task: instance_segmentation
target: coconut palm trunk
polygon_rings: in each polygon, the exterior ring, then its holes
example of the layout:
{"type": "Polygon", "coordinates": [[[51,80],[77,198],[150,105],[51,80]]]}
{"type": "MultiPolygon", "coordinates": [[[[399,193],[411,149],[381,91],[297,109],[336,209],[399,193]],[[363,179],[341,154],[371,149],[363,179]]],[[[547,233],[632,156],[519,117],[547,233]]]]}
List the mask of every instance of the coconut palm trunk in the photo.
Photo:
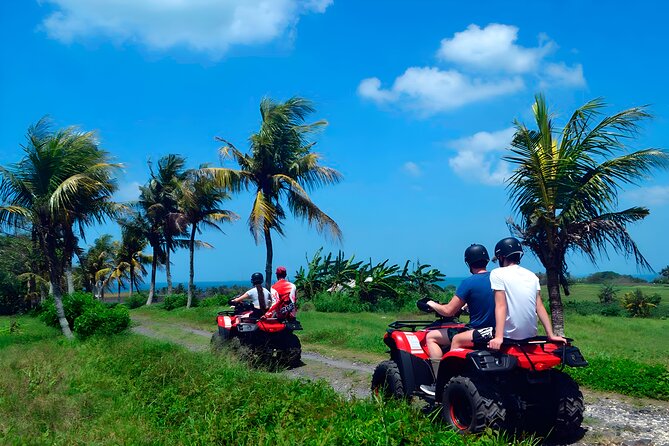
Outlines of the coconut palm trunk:
{"type": "Polygon", "coordinates": [[[564,336],[564,317],[560,289],[560,276],[561,268],[557,267],[547,267],[546,270],[547,286],[549,302],[551,321],[554,333],[560,336],[564,336]]]}
{"type": "MultiPolygon", "coordinates": [[[[56,249],[56,235],[49,233],[44,235],[43,246],[44,244],[49,270],[50,285],[52,289],[56,313],[63,335],[68,338],[72,339],[73,335],[68,322],[65,316],[62,300],[62,292],[60,283],[61,279],[59,268],[60,263],[57,258],[56,249]]],[[[44,227],[49,227],[49,225],[44,225],[44,227]]]]}
{"type": "Polygon", "coordinates": [[[191,229],[189,244],[189,278],[188,289],[187,308],[191,308],[193,296],[194,290],[194,255],[195,237],[197,228],[197,224],[193,222],[191,229]]]}
{"type": "Polygon", "coordinates": [[[273,249],[270,229],[266,227],[264,230],[264,236],[266,247],[265,285],[267,289],[271,289],[272,273],[273,249]]]}
{"type": "Polygon", "coordinates": [[[155,291],[156,271],[157,270],[158,252],[154,246],[153,250],[153,254],[151,270],[150,286],[147,300],[146,305],[149,306],[152,304],[154,296],[155,291]]]}
{"type": "Polygon", "coordinates": [[[165,266],[166,272],[167,290],[167,294],[170,295],[173,293],[173,288],[171,270],[171,260],[170,260],[172,245],[169,241],[169,236],[166,242],[166,250],[165,254],[166,258],[165,266]]]}
{"type": "Polygon", "coordinates": [[[74,287],[74,283],[72,267],[72,258],[68,257],[65,268],[65,274],[67,286],[67,290],[68,294],[73,294],[75,291],[74,287]]]}

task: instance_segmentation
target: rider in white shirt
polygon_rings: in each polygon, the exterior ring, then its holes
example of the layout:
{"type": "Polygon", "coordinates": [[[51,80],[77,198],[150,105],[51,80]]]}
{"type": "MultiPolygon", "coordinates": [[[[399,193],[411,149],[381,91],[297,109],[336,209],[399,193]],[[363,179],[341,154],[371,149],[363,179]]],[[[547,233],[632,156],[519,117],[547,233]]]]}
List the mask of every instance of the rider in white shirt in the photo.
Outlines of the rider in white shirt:
{"type": "Polygon", "coordinates": [[[495,248],[495,256],[499,261],[500,267],[493,270],[490,275],[490,282],[494,293],[495,303],[495,336],[487,345],[492,349],[499,350],[504,338],[519,340],[537,336],[537,317],[542,324],[549,340],[553,341],[566,342],[564,338],[553,333],[550,319],[541,299],[539,279],[535,274],[519,265],[523,252],[522,246],[516,238],[509,237],[499,241],[495,248]]]}

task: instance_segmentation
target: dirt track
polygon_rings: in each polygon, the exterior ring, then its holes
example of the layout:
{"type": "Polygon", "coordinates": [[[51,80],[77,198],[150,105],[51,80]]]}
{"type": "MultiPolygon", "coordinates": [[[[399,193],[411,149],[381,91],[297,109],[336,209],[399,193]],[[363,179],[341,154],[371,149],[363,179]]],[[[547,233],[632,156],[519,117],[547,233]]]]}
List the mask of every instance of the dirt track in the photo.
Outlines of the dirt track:
{"type": "MultiPolygon", "coordinates": [[[[575,445],[669,446],[669,403],[653,400],[644,400],[612,394],[584,390],[586,407],[584,424],[585,436],[575,445]]],[[[365,398],[369,396],[369,388],[373,365],[326,357],[313,352],[303,352],[302,358],[304,366],[282,372],[293,378],[311,380],[325,380],[339,393],[349,398],[365,398]]],[[[187,326],[159,323],[133,315],[134,326],[132,331],[146,336],[177,343],[193,351],[204,351],[208,349],[211,333],[187,326]]]]}

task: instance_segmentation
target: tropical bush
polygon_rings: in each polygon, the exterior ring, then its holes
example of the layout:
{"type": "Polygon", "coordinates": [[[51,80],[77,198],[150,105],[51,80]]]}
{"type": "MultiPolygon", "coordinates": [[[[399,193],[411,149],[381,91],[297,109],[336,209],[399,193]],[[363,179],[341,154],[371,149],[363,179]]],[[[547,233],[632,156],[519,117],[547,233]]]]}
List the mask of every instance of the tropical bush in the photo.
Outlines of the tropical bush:
{"type": "MultiPolygon", "coordinates": [[[[130,321],[128,309],[122,305],[116,305],[108,306],[97,300],[89,293],[80,292],[63,296],[63,302],[64,312],[69,325],[79,336],[85,337],[95,334],[112,334],[119,333],[128,328],[130,321]]],[[[42,321],[52,327],[60,328],[53,299],[49,299],[41,306],[42,310],[39,316],[42,321]]]]}
{"type": "Polygon", "coordinates": [[[88,307],[84,313],[75,319],[73,330],[81,337],[87,337],[96,334],[109,335],[119,333],[127,329],[130,323],[129,309],[122,305],[116,305],[112,307],[99,306],[93,307],[88,307]]]}
{"type": "Polygon", "coordinates": [[[310,302],[316,311],[332,313],[332,312],[349,313],[357,313],[371,310],[369,303],[363,302],[351,292],[332,292],[324,291],[316,294],[310,302]]]}
{"type": "MultiPolygon", "coordinates": [[[[354,255],[347,259],[341,250],[335,257],[332,253],[323,256],[321,247],[307,263],[307,268],[302,267],[296,272],[295,281],[301,301],[309,301],[324,292],[343,292],[351,295],[345,299],[357,298],[361,304],[366,305],[372,310],[378,310],[380,306],[389,311],[393,311],[403,307],[410,293],[417,293],[421,296],[431,296],[444,291],[437,283],[445,277],[439,270],[427,264],[416,263],[414,270],[409,269],[410,260],[406,262],[403,268],[386,260],[379,263],[356,261],[354,255]]],[[[320,296],[321,303],[330,300],[320,296]]],[[[360,309],[360,304],[352,306],[360,309]]]]}
{"type": "MultiPolygon", "coordinates": [[[[70,327],[73,327],[75,320],[85,312],[88,307],[102,307],[104,304],[94,299],[91,293],[78,292],[63,296],[62,300],[65,316],[70,327]]],[[[53,298],[49,298],[43,303],[41,312],[39,318],[45,323],[50,326],[58,328],[60,327],[53,298]]]]}
{"type": "Polygon", "coordinates": [[[653,310],[657,307],[661,300],[661,296],[656,293],[651,295],[644,293],[641,289],[637,289],[631,292],[625,293],[621,303],[631,317],[649,317],[652,310],[653,310]]]}
{"type": "MultiPolygon", "coordinates": [[[[187,302],[187,294],[173,294],[165,296],[163,304],[163,309],[170,311],[174,309],[186,306],[187,302]]],[[[193,299],[192,306],[197,306],[196,299],[193,299]]]]}
{"type": "Polygon", "coordinates": [[[199,303],[199,307],[211,307],[222,306],[226,305],[229,300],[236,295],[235,293],[227,295],[225,294],[216,294],[212,296],[202,299],[199,303]]]}
{"type": "Polygon", "coordinates": [[[618,289],[611,284],[603,284],[600,288],[598,295],[599,300],[601,304],[611,304],[616,300],[616,296],[618,289]]]}
{"type": "Polygon", "coordinates": [[[138,308],[146,304],[147,296],[144,294],[140,293],[136,293],[126,299],[124,303],[129,309],[133,309],[138,308]]]}

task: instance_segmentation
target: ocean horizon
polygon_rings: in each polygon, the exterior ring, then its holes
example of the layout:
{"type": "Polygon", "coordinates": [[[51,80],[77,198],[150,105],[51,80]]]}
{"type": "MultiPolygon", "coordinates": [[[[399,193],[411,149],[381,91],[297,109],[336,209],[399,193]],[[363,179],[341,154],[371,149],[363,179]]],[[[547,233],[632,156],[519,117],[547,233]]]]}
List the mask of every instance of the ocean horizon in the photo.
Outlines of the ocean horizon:
{"type": "MultiPolygon", "coordinates": [[[[196,281],[195,284],[198,289],[202,289],[225,286],[228,287],[246,287],[251,288],[250,280],[229,280],[227,281],[196,281]]],[[[447,277],[443,280],[436,283],[440,286],[445,287],[452,286],[456,287],[467,277],[447,277]]],[[[629,274],[631,276],[646,280],[650,282],[659,275],[655,274],[629,274]]],[[[180,284],[187,288],[188,282],[186,281],[173,281],[174,288],[180,284]]],[[[166,282],[156,282],[156,288],[159,289],[168,287],[166,282]]],[[[145,291],[149,290],[149,283],[145,283],[140,285],[139,289],[145,291]]],[[[589,276],[590,274],[586,275],[580,276],[572,276],[575,278],[581,278],[589,276]]]]}
{"type": "MultiPolygon", "coordinates": [[[[250,280],[232,280],[230,281],[195,281],[195,286],[199,289],[214,288],[224,286],[229,287],[238,286],[251,288],[250,280]]],[[[448,277],[441,281],[437,282],[438,286],[446,287],[451,285],[457,287],[465,277],[448,277]]],[[[186,281],[173,281],[173,288],[180,284],[187,288],[188,282],[186,281]]],[[[167,288],[167,283],[165,282],[156,282],[156,289],[167,288]]],[[[140,290],[145,291],[149,289],[149,283],[145,283],[139,286],[140,290]]]]}

